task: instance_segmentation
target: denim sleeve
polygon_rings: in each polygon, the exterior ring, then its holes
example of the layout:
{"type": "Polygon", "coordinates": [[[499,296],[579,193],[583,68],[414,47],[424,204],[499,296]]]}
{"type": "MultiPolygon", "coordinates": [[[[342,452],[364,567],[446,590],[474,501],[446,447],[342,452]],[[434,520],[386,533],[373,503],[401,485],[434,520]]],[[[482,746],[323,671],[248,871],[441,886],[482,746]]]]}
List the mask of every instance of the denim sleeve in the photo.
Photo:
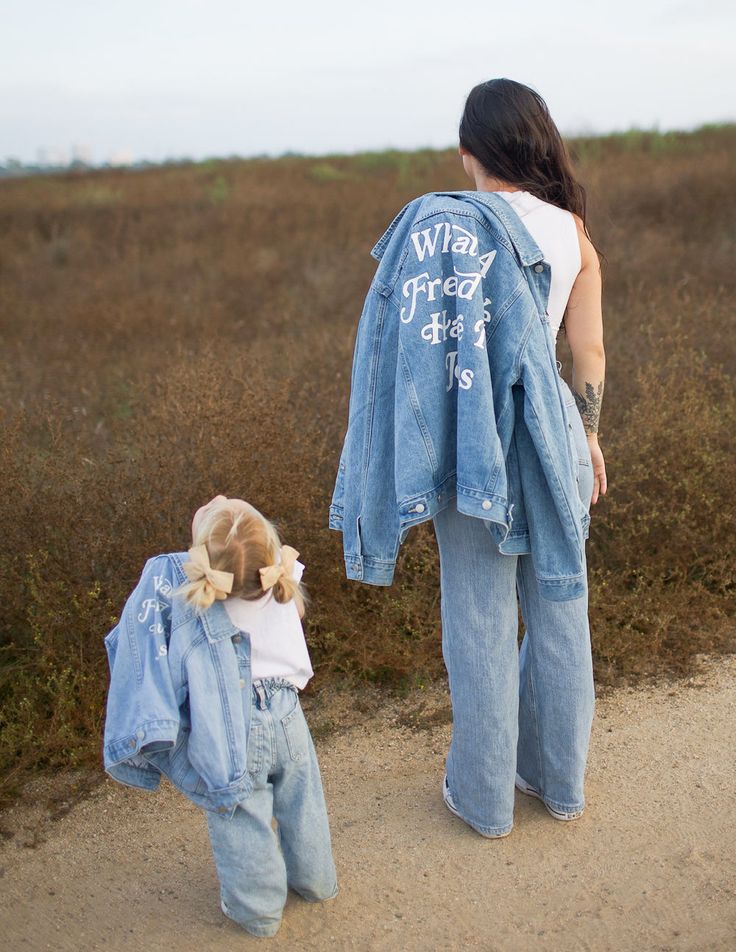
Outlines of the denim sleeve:
{"type": "Polygon", "coordinates": [[[190,762],[210,793],[217,796],[218,804],[242,799],[250,793],[250,784],[247,780],[247,740],[249,736],[251,711],[249,667],[239,668],[233,652],[220,650],[229,641],[226,637],[218,646],[204,642],[188,654],[185,674],[188,685],[188,697],[190,721],[187,753],[190,762]]]}
{"type": "Polygon", "coordinates": [[[110,674],[104,733],[104,767],[117,779],[154,789],[160,779],[140,755],[141,751],[166,749],[175,743],[179,727],[179,710],[168,661],[171,615],[172,569],[168,556],[154,557],[147,562],[137,586],[127,601],[119,621],[105,638],[110,674]],[[125,777],[116,775],[115,766],[125,763],[128,769],[125,777]]]}
{"type": "MultiPolygon", "coordinates": [[[[581,506],[569,457],[565,422],[555,427],[539,417],[555,405],[555,395],[542,390],[538,373],[532,360],[523,367],[524,398],[523,419],[517,420],[516,433],[522,488],[529,527],[532,559],[539,589],[544,598],[554,601],[565,601],[583,596],[586,590],[584,541],[580,521],[576,516],[581,506]],[[562,447],[550,439],[550,434],[561,434],[564,443],[562,447]]],[[[561,406],[556,410],[561,416],[561,406]]]]}
{"type": "Polygon", "coordinates": [[[347,578],[375,585],[390,585],[393,578],[399,542],[399,524],[394,476],[394,394],[396,371],[397,333],[396,304],[374,286],[367,296],[357,331],[351,376],[351,392],[348,424],[331,505],[329,527],[343,532],[343,548],[347,578]]]}

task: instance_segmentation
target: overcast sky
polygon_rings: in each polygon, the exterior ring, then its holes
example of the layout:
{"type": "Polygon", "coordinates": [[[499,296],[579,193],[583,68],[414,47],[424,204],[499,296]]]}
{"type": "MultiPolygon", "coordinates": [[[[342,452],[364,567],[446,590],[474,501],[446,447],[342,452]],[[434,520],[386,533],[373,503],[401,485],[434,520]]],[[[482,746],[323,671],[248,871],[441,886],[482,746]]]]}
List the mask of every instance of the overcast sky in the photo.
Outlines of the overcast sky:
{"type": "Polygon", "coordinates": [[[77,150],[93,160],[271,153],[293,150],[313,153],[454,145],[465,95],[476,82],[503,75],[536,87],[564,133],[601,132],[637,127],[682,128],[736,118],[734,51],[736,36],[736,4],[730,0],[627,0],[527,0],[523,3],[465,0],[461,2],[374,0],[369,4],[335,0],[260,2],[213,0],[0,0],[0,156],[35,162],[42,147],[50,157],[77,150]]]}

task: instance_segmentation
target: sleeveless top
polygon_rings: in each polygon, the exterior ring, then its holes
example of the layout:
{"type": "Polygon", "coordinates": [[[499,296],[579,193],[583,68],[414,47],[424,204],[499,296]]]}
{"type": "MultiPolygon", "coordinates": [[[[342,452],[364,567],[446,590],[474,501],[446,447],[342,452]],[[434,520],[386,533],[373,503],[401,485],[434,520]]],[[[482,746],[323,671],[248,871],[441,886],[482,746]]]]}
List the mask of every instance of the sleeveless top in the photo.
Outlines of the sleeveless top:
{"type": "Polygon", "coordinates": [[[517,214],[541,250],[551,269],[551,281],[548,308],[550,326],[556,340],[572,288],[582,265],[580,247],[576,223],[572,213],[542,200],[527,191],[518,190],[513,192],[499,191],[494,193],[503,197],[517,214]]]}

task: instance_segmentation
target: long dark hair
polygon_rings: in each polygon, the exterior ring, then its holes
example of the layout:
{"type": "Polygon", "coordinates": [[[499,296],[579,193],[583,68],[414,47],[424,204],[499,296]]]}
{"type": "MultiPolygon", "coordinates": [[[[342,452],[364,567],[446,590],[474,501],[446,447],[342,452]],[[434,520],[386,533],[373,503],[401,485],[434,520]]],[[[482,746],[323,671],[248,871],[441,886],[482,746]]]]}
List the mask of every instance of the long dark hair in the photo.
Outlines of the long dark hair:
{"type": "Polygon", "coordinates": [[[518,82],[502,77],[476,85],[468,94],[459,128],[460,145],[475,157],[489,175],[527,191],[541,199],[578,215],[589,237],[586,219],[586,193],[582,185],[577,181],[569,154],[544,100],[536,91],[518,82]]]}

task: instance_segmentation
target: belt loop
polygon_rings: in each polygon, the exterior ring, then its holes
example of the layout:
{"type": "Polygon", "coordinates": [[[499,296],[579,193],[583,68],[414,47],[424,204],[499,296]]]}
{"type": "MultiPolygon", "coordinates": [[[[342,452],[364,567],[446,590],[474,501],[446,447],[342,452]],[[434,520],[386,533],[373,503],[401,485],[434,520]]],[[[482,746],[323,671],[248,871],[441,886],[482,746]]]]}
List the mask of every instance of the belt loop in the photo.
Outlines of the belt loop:
{"type": "Polygon", "coordinates": [[[253,684],[253,688],[256,694],[258,706],[261,710],[265,710],[266,706],[267,697],[265,689],[263,685],[260,681],[255,681],[253,684]]]}

